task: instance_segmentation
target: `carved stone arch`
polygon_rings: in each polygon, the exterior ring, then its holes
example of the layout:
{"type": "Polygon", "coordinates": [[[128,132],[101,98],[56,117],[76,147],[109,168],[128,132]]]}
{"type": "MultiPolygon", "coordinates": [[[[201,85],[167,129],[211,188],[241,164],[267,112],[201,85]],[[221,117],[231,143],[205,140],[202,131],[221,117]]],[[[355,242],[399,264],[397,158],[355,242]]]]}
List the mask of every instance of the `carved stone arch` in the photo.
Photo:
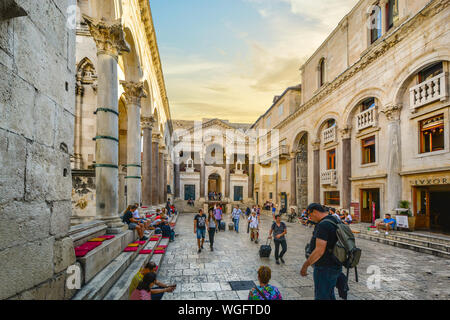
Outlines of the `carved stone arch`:
{"type": "Polygon", "coordinates": [[[375,98],[375,102],[378,113],[384,105],[386,95],[385,91],[379,88],[371,87],[373,88],[368,88],[361,91],[350,100],[346,106],[344,112],[343,111],[344,117],[344,121],[343,123],[344,127],[351,127],[352,125],[353,119],[356,113],[358,113],[357,110],[361,103],[367,99],[371,98],[375,98]]]}
{"type": "MultiPolygon", "coordinates": [[[[314,127],[315,128],[314,137],[316,141],[322,140],[321,139],[321,134],[325,123],[330,120],[334,120],[336,127],[339,128],[340,126],[338,122],[339,116],[339,114],[332,112],[333,113],[328,113],[321,117],[316,123],[314,127]]],[[[314,140],[310,142],[314,143],[314,140]]]]}
{"type": "Polygon", "coordinates": [[[139,53],[139,49],[138,44],[135,40],[135,37],[132,31],[129,27],[124,27],[125,41],[129,46],[130,52],[122,54],[123,64],[123,71],[125,75],[125,80],[137,82],[141,80],[143,76],[143,72],[141,60],[139,53]]]}
{"type": "Polygon", "coordinates": [[[450,63],[450,56],[448,52],[448,47],[438,47],[433,49],[433,51],[428,51],[421,55],[413,59],[414,63],[408,65],[403,68],[395,78],[399,80],[393,84],[393,88],[388,97],[386,104],[390,104],[399,106],[402,105],[402,98],[407,90],[407,86],[413,77],[417,75],[417,73],[428,66],[440,61],[450,63]]]}
{"type": "Polygon", "coordinates": [[[97,80],[98,78],[96,70],[91,60],[87,57],[84,57],[79,63],[77,67],[76,78],[76,86],[77,94],[83,94],[84,90],[84,85],[91,85],[95,92],[97,88],[97,80]]]}

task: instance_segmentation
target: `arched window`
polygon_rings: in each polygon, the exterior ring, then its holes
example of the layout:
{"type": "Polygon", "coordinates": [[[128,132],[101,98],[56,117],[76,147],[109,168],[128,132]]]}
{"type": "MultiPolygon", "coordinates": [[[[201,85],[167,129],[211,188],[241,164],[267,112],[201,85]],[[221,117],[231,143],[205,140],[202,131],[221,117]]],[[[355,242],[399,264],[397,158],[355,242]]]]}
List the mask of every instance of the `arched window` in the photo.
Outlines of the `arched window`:
{"type": "Polygon", "coordinates": [[[319,84],[319,88],[323,86],[325,82],[325,59],[323,58],[319,61],[318,70],[319,84]]]}
{"type": "Polygon", "coordinates": [[[394,23],[394,22],[398,17],[398,0],[389,0],[387,4],[386,2],[386,30],[388,30],[393,27],[394,23]]]}

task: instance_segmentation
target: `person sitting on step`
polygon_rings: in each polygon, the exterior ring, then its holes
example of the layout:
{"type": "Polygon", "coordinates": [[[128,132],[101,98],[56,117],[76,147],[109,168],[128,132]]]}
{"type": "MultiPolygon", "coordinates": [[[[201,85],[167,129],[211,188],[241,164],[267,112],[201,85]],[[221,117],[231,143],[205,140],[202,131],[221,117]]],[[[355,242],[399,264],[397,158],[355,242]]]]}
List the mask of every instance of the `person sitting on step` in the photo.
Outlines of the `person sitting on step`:
{"type": "Polygon", "coordinates": [[[157,266],[155,262],[149,261],[133,278],[129,288],[129,292],[130,300],[133,293],[138,287],[141,282],[142,282],[146,275],[150,273],[154,275],[154,280],[152,284],[150,293],[151,295],[151,300],[161,300],[165,292],[172,292],[176,289],[176,284],[172,285],[167,285],[156,280],[156,274],[157,266]]]}
{"type": "Polygon", "coordinates": [[[129,207],[125,213],[123,217],[123,222],[127,224],[129,230],[136,230],[138,234],[141,241],[145,241],[149,239],[148,238],[144,236],[144,234],[145,226],[141,223],[137,219],[133,217],[133,213],[131,213],[135,210],[134,205],[129,207]]]}
{"type": "Polygon", "coordinates": [[[388,213],[385,214],[385,219],[384,219],[376,224],[377,229],[375,232],[375,233],[379,233],[379,230],[382,229],[386,230],[385,234],[388,235],[389,233],[387,232],[394,229],[396,224],[396,220],[391,218],[391,215],[388,213]]]}
{"type": "Polygon", "coordinates": [[[162,232],[162,236],[165,237],[169,237],[169,242],[173,242],[174,241],[175,233],[174,231],[169,224],[167,217],[163,217],[160,226],[159,226],[162,232]]]}

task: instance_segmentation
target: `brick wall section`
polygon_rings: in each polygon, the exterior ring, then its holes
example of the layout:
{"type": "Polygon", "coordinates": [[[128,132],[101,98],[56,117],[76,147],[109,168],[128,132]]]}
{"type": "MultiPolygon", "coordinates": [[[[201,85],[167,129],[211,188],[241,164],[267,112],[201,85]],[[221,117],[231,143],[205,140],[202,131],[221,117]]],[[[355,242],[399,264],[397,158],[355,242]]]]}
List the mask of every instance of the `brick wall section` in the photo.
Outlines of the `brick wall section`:
{"type": "Polygon", "coordinates": [[[65,288],[66,270],[75,260],[72,241],[67,235],[70,226],[71,206],[71,187],[70,156],[73,152],[75,93],[75,30],[67,29],[68,6],[75,5],[75,0],[44,0],[36,1],[16,0],[29,15],[0,22],[0,216],[2,220],[0,227],[0,299],[67,299],[73,294],[65,288]]]}

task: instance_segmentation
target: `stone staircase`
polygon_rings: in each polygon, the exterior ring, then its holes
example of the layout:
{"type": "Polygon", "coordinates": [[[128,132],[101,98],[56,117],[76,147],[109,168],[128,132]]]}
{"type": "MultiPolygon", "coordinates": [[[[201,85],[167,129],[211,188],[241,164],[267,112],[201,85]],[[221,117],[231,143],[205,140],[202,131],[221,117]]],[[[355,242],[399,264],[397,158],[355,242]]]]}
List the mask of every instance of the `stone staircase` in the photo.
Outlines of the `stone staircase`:
{"type": "Polygon", "coordinates": [[[450,237],[448,237],[437,235],[423,234],[415,232],[391,231],[387,236],[383,231],[378,234],[371,230],[370,231],[363,227],[356,225],[352,225],[352,229],[356,231],[355,236],[358,238],[374,241],[385,244],[429,254],[445,258],[450,258],[450,237]]]}
{"type": "MultiPolygon", "coordinates": [[[[103,244],[90,252],[84,257],[76,259],[81,263],[84,274],[84,286],[73,296],[72,300],[123,300],[128,299],[128,289],[132,279],[137,272],[151,259],[159,266],[164,254],[139,254],[139,250],[148,249],[152,250],[159,245],[167,245],[170,239],[161,239],[157,241],[151,241],[147,240],[145,244],[139,246],[138,250],[133,252],[123,252],[124,248],[130,243],[137,239],[136,233],[128,230],[110,240],[106,240],[103,244]]],[[[176,222],[178,215],[170,217],[169,222],[176,222]]],[[[156,208],[144,209],[144,212],[154,212],[156,208]]],[[[153,234],[153,230],[149,237],[153,234]]]]}

